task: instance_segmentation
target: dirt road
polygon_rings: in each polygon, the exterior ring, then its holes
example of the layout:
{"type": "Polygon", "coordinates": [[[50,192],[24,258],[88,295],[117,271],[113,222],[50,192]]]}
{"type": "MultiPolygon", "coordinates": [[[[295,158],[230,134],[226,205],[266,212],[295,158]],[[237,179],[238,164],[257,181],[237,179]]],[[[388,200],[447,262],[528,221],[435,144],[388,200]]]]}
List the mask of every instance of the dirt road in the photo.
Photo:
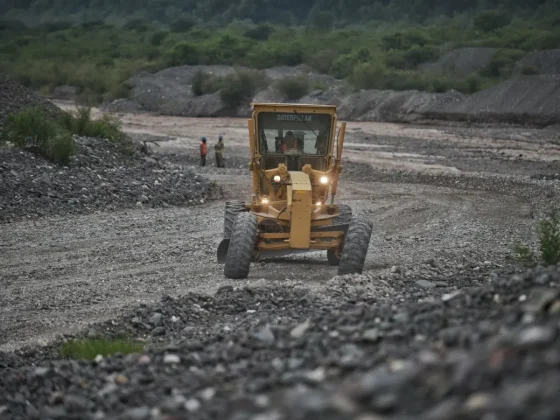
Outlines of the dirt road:
{"type": "MultiPolygon", "coordinates": [[[[0,246],[0,311],[1,323],[0,350],[7,350],[74,331],[93,321],[112,318],[122,309],[138,303],[158,300],[162,294],[178,295],[191,291],[210,293],[227,284],[241,285],[257,283],[307,284],[320,291],[337,272],[326,263],[326,255],[320,252],[254,264],[248,280],[233,282],[222,277],[223,267],[216,263],[215,252],[222,233],[222,201],[196,208],[141,209],[119,212],[11,223],[2,226],[0,246]]],[[[523,176],[551,175],[559,172],[560,150],[557,132],[507,128],[407,127],[391,124],[349,123],[345,159],[352,176],[342,177],[338,197],[357,209],[365,210],[371,217],[375,227],[366,264],[367,276],[374,281],[411,266],[435,265],[444,278],[486,267],[490,275],[508,265],[514,241],[532,239],[534,222],[529,187],[523,197],[498,191],[479,191],[428,185],[363,182],[374,168],[397,169],[415,173],[459,174],[465,177],[485,177],[479,172],[523,176]]],[[[245,198],[251,193],[247,169],[246,121],[231,119],[198,119],[126,114],[122,116],[125,130],[139,138],[157,138],[159,145],[154,150],[178,160],[196,162],[196,148],[202,134],[212,141],[220,134],[225,136],[228,169],[211,167],[196,169],[225,186],[226,198],[245,198]]],[[[409,278],[410,283],[421,279],[421,272],[409,278]]]]}

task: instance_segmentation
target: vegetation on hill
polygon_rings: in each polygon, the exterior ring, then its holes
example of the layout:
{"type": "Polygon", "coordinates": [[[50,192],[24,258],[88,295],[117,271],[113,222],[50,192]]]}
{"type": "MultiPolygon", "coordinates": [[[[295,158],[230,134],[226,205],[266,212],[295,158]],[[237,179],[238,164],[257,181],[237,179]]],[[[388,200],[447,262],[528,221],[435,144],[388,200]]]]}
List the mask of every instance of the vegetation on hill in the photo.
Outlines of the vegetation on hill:
{"type": "MultiPolygon", "coordinates": [[[[337,6],[326,7],[333,2],[300,2],[289,11],[290,18],[283,19],[278,6],[256,0],[231,3],[221,18],[216,17],[223,2],[161,0],[157,2],[137,1],[134,10],[129,10],[131,2],[115,1],[11,0],[3,5],[8,17],[18,15],[14,10],[23,10],[46,19],[54,13],[68,17],[78,14],[85,19],[93,9],[101,12],[103,20],[129,11],[132,16],[149,16],[154,19],[135,18],[122,24],[93,21],[78,23],[56,21],[28,27],[22,21],[8,20],[0,21],[0,72],[8,73],[26,86],[47,92],[61,85],[77,86],[84,96],[96,100],[126,97],[130,89],[124,82],[139,70],[153,71],[171,66],[190,64],[226,64],[260,69],[281,65],[307,64],[316,71],[346,80],[351,87],[358,89],[386,88],[398,90],[415,89],[438,92],[453,89],[469,93],[485,88],[511,76],[514,62],[533,50],[556,48],[560,45],[560,13],[544,13],[560,0],[531,2],[531,18],[520,18],[527,9],[523,2],[511,0],[502,3],[501,9],[488,9],[495,1],[441,3],[430,0],[394,0],[374,3],[356,0],[336,2],[337,6]],[[444,53],[462,46],[496,47],[498,51],[493,60],[483,69],[466,77],[420,71],[419,64],[436,60],[444,53]],[[161,15],[152,8],[165,8],[167,15],[179,17],[168,24],[153,22],[161,15]],[[199,21],[206,18],[210,22],[225,18],[231,23],[216,27],[199,21]],[[253,23],[249,21],[234,21],[235,17],[283,23],[253,23]],[[370,16],[387,19],[362,22],[370,16]],[[455,17],[434,16],[465,12],[455,17]],[[398,16],[401,20],[389,22],[392,16],[398,16]],[[184,10],[191,10],[188,16],[182,14],[184,10]]],[[[291,80],[278,86],[289,96],[296,96],[309,89],[304,80],[291,80]]]]}
{"type": "Polygon", "coordinates": [[[80,108],[74,113],[62,111],[55,117],[51,116],[45,109],[38,106],[23,109],[9,116],[6,126],[0,130],[0,145],[9,142],[16,146],[42,156],[55,163],[64,165],[69,163],[76,150],[75,140],[72,135],[103,138],[118,143],[124,152],[130,152],[130,141],[121,130],[121,123],[116,117],[105,115],[98,119],[93,119],[90,108],[80,108]]]}
{"type": "Polygon", "coordinates": [[[441,16],[452,17],[458,14],[472,15],[481,11],[501,7],[507,14],[524,17],[543,16],[560,9],[560,0],[484,0],[470,1],[462,0],[445,2],[438,0],[338,0],[334,2],[330,0],[300,0],[296,2],[275,2],[263,0],[234,0],[230,1],[214,0],[70,0],[4,0],[0,5],[0,13],[11,18],[20,18],[30,21],[69,18],[76,20],[120,20],[134,18],[173,24],[181,28],[198,23],[221,25],[226,25],[235,20],[248,20],[288,25],[310,24],[315,26],[344,25],[379,20],[394,21],[403,19],[414,22],[423,22],[432,18],[441,16]]]}

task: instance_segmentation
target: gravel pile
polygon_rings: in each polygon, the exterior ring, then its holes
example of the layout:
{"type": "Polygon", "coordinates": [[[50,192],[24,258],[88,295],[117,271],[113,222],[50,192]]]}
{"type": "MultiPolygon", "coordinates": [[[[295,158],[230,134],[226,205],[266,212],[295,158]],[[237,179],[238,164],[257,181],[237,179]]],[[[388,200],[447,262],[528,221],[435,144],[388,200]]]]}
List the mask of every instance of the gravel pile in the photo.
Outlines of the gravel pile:
{"type": "Polygon", "coordinates": [[[103,211],[140,207],[164,207],[172,205],[191,205],[203,203],[207,200],[221,197],[221,189],[213,183],[184,166],[171,163],[164,158],[157,159],[140,153],[124,154],[120,146],[103,139],[87,138],[76,138],[77,150],[75,158],[66,166],[62,167],[51,163],[39,156],[16,148],[0,148],[0,222],[5,222],[51,215],[84,214],[102,210],[103,211]]]}
{"type": "Polygon", "coordinates": [[[38,95],[7,77],[7,76],[0,74],[0,129],[3,127],[7,120],[9,114],[16,112],[21,109],[33,106],[41,106],[54,115],[61,111],[60,109],[50,102],[42,98],[38,95]]]}
{"type": "MultiPolygon", "coordinates": [[[[161,419],[177,418],[254,420],[277,419],[518,419],[551,419],[559,417],[560,366],[560,266],[494,280],[481,286],[434,294],[435,288],[418,287],[418,295],[407,293],[400,299],[379,297],[367,290],[344,296],[316,295],[303,289],[273,288],[234,289],[225,286],[213,297],[190,295],[178,298],[165,297],[159,305],[141,307],[114,321],[93,327],[87,334],[147,331],[150,336],[166,337],[166,344],[140,355],[119,356],[88,362],[64,361],[43,362],[34,367],[4,368],[0,377],[0,412],[4,418],[161,419]]],[[[332,284],[359,281],[358,276],[335,278],[332,284]]],[[[15,362],[3,356],[4,367],[15,362]]]]}

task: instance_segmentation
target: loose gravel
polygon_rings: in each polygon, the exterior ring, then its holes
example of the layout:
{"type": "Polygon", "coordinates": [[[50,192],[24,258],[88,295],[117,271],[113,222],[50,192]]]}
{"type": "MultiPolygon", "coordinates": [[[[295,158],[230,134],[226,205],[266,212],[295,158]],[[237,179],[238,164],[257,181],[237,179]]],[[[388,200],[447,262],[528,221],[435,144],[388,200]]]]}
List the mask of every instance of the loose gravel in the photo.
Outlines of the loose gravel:
{"type": "Polygon", "coordinates": [[[114,321],[93,327],[87,334],[116,333],[173,337],[171,343],[138,354],[86,361],[45,361],[33,367],[9,367],[5,357],[0,383],[0,411],[5,418],[162,419],[180,418],[207,419],[413,419],[553,419],[560,415],[557,394],[560,390],[559,351],[560,291],[560,266],[497,279],[478,287],[467,287],[443,294],[433,294],[428,283],[418,284],[418,296],[410,295],[400,302],[365,291],[338,296],[317,295],[304,289],[278,288],[221,288],[214,297],[190,295],[176,298],[165,297],[159,305],[141,307],[114,321]]]}
{"type": "Polygon", "coordinates": [[[222,196],[221,188],[206,178],[196,174],[187,165],[173,164],[165,158],[144,155],[137,151],[125,153],[120,145],[103,139],[76,137],[77,154],[68,165],[63,167],[53,164],[41,157],[17,148],[0,148],[0,222],[11,222],[23,219],[35,219],[46,216],[94,213],[100,211],[111,211],[138,207],[143,208],[196,205],[222,196]]]}

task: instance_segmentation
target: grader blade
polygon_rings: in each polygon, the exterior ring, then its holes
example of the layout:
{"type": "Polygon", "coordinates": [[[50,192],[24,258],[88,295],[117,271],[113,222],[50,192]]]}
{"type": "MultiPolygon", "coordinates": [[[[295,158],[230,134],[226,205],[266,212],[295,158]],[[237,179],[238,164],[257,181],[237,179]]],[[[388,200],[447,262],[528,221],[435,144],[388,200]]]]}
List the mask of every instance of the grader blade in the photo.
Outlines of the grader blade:
{"type": "Polygon", "coordinates": [[[219,245],[218,247],[217,254],[217,262],[220,264],[224,264],[226,260],[227,253],[229,246],[230,239],[229,238],[227,239],[223,239],[219,245]]]}

